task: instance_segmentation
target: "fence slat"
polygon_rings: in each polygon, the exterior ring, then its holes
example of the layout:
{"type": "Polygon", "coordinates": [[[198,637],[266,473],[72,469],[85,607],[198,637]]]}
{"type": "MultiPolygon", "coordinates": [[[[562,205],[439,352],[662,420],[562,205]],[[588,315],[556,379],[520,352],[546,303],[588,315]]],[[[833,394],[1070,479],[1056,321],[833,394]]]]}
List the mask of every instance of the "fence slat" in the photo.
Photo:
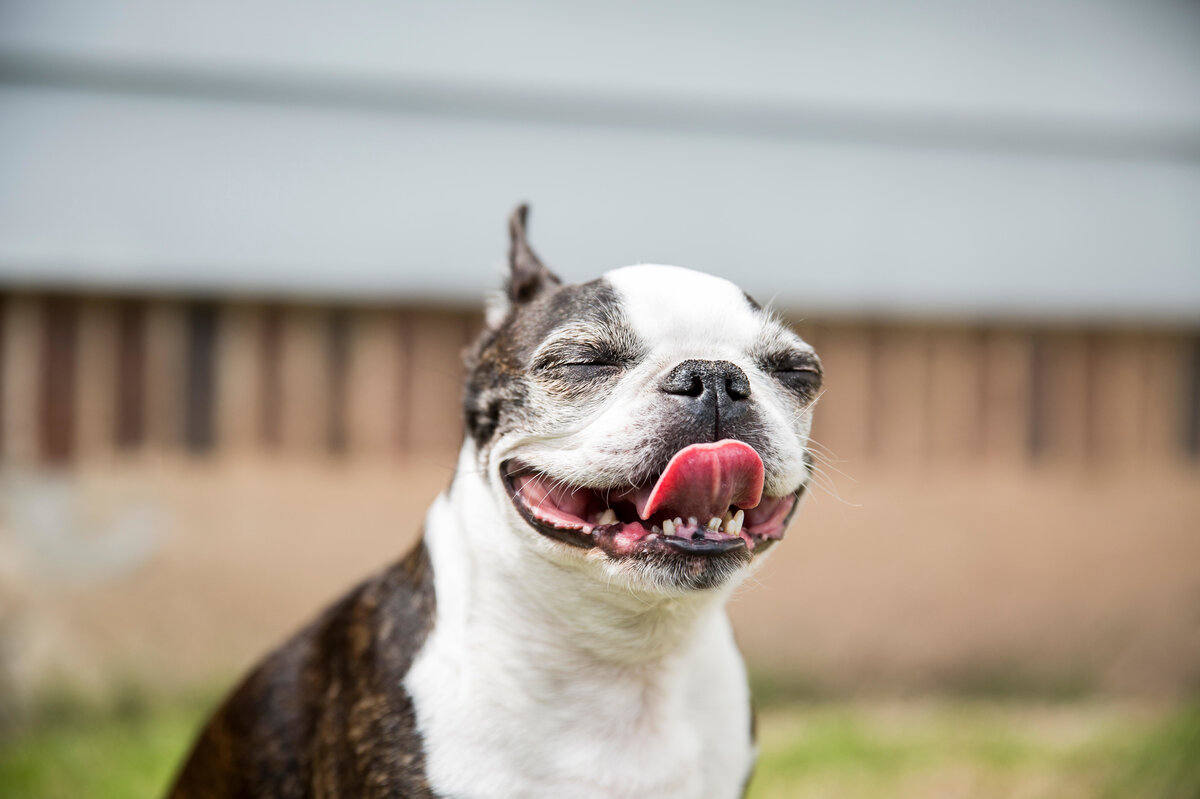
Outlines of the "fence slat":
{"type": "Polygon", "coordinates": [[[872,341],[870,331],[865,326],[850,324],[830,324],[820,331],[820,355],[824,369],[824,390],[815,410],[813,436],[817,449],[837,462],[849,462],[866,457],[873,447],[870,393],[872,389],[872,341]]]}
{"type": "Polygon", "coordinates": [[[928,407],[930,388],[929,336],[925,331],[891,327],[881,333],[878,343],[872,412],[877,414],[878,457],[893,461],[924,460],[928,455],[930,437],[928,407]]]}
{"type": "Polygon", "coordinates": [[[1127,332],[1097,335],[1089,343],[1089,393],[1092,412],[1089,419],[1088,444],[1088,460],[1097,466],[1110,466],[1127,464],[1138,459],[1141,442],[1145,438],[1146,406],[1146,383],[1139,377],[1144,370],[1143,353],[1145,346],[1144,337],[1135,333],[1127,332]]]}
{"type": "Polygon", "coordinates": [[[183,440],[185,377],[185,316],[183,306],[178,302],[158,301],[150,304],[146,317],[147,343],[146,417],[147,440],[154,448],[165,451],[178,450],[183,440]]]}
{"type": "Polygon", "coordinates": [[[464,330],[463,314],[421,311],[412,313],[410,370],[407,376],[407,394],[411,401],[407,439],[413,451],[433,451],[450,454],[458,447],[462,436],[460,396],[464,371],[462,361],[464,330]]]}
{"type": "Polygon", "coordinates": [[[1038,432],[1035,442],[1035,454],[1042,459],[1067,463],[1082,464],[1086,459],[1091,410],[1088,388],[1088,345],[1086,336],[1081,333],[1054,333],[1040,338],[1040,362],[1035,372],[1035,413],[1038,432]]]}
{"type": "Polygon", "coordinates": [[[1027,333],[1018,331],[992,330],[985,334],[983,343],[982,434],[982,443],[985,459],[989,461],[1016,463],[1029,457],[1032,419],[1032,337],[1027,333]]]}
{"type": "Polygon", "coordinates": [[[118,314],[116,381],[116,415],[115,446],[122,450],[134,450],[144,445],[146,433],[146,304],[136,299],[120,303],[118,314]]]}
{"type": "Polygon", "coordinates": [[[39,426],[39,448],[43,461],[54,464],[65,464],[74,456],[77,445],[78,421],[76,416],[78,407],[79,331],[79,303],[75,298],[53,297],[43,301],[40,391],[38,398],[39,426]]]}
{"type": "Polygon", "coordinates": [[[212,302],[202,301],[193,303],[187,309],[186,334],[185,442],[190,451],[196,454],[211,452],[216,445],[217,423],[217,351],[221,322],[220,307],[212,302]]]}
{"type": "Polygon", "coordinates": [[[328,364],[326,348],[326,318],[322,310],[311,307],[292,307],[284,311],[282,324],[281,361],[281,417],[282,445],[284,449],[296,452],[314,453],[325,449],[328,413],[328,364]]]}
{"type": "Polygon", "coordinates": [[[952,463],[979,456],[983,448],[982,394],[984,361],[981,336],[975,331],[953,329],[936,331],[930,335],[930,374],[927,412],[930,440],[930,454],[932,458],[952,463]]]}
{"type": "Polygon", "coordinates": [[[116,303],[103,299],[93,299],[81,303],[79,317],[79,356],[77,393],[78,457],[84,459],[109,456],[113,452],[116,439],[117,407],[118,317],[116,303]]]}
{"type": "Polygon", "coordinates": [[[260,307],[245,302],[222,306],[221,322],[217,343],[216,409],[218,445],[222,451],[235,454],[253,451],[259,443],[258,428],[261,372],[258,359],[263,313],[260,307]]]}
{"type": "Polygon", "coordinates": [[[7,462],[26,464],[34,461],[37,455],[38,381],[42,347],[40,332],[42,309],[37,299],[27,295],[11,294],[6,299],[3,342],[5,349],[3,360],[4,455],[7,462]]]}
{"type": "Polygon", "coordinates": [[[352,328],[349,313],[345,308],[337,307],[326,314],[326,324],[327,410],[326,416],[325,445],[329,453],[344,454],[348,451],[349,439],[348,414],[349,410],[348,391],[349,387],[352,328]]]}
{"type": "Polygon", "coordinates": [[[401,376],[403,367],[404,349],[398,335],[396,314],[392,311],[371,309],[360,312],[354,318],[351,325],[349,369],[347,379],[347,417],[349,449],[351,453],[378,457],[394,453],[400,433],[401,376]]]}
{"type": "Polygon", "coordinates": [[[1162,335],[1148,335],[1145,340],[1143,376],[1146,396],[1143,421],[1145,434],[1142,446],[1143,457],[1149,461],[1164,463],[1177,462],[1184,457],[1184,433],[1185,365],[1186,347],[1185,340],[1178,336],[1162,335]]]}

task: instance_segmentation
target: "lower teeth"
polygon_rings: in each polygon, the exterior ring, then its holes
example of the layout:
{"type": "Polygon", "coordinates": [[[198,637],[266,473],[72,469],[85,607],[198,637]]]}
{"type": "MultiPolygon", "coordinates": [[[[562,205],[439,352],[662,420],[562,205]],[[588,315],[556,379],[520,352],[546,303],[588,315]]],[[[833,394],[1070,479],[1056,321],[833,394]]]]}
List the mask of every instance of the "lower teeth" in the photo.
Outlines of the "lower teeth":
{"type": "MultiPolygon", "coordinates": [[[[713,517],[702,527],[696,517],[689,517],[686,521],[681,517],[663,519],[661,525],[654,524],[651,529],[651,534],[662,534],[668,536],[694,537],[698,534],[702,536],[706,532],[719,532],[728,535],[739,535],[744,525],[744,512],[740,509],[732,515],[726,513],[725,518],[713,517]]],[[[619,523],[619,519],[612,508],[606,508],[594,524],[598,527],[619,523]]]]}

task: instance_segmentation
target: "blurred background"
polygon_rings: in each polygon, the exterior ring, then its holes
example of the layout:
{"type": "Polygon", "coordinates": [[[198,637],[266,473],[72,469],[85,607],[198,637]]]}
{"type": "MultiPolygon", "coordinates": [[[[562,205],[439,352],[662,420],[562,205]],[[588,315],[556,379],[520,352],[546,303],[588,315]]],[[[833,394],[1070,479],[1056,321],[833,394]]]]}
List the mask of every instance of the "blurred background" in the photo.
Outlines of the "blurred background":
{"type": "Polygon", "coordinates": [[[677,263],[728,277],[783,313],[820,352],[828,373],[814,433],[822,475],[784,545],[730,606],[764,711],[764,766],[752,796],[1200,796],[1200,464],[1200,4],[1162,1],[722,3],[460,3],[0,0],[0,730],[0,792],[8,796],[155,795],[209,706],[260,655],[360,577],[397,557],[413,542],[429,500],[449,482],[459,440],[460,352],[480,328],[483,296],[500,284],[509,209],[530,200],[533,246],[571,281],[631,262],[677,263]]]}

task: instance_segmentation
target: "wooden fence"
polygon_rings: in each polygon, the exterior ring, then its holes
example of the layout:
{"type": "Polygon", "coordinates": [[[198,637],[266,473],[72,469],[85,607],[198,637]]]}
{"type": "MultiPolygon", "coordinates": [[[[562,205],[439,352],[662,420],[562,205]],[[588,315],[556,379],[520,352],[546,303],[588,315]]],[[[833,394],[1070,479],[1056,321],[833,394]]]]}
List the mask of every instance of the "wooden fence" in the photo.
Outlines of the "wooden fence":
{"type": "MultiPolygon", "coordinates": [[[[480,328],[477,312],[377,306],[322,305],[10,293],[0,300],[0,445],[5,463],[62,465],[124,453],[171,451],[199,456],[237,452],[326,453],[340,458],[456,448],[460,437],[461,352],[480,328]]],[[[1157,462],[1194,463],[1200,455],[1200,339],[1195,330],[927,324],[841,320],[801,320],[795,326],[821,353],[828,376],[813,438],[835,460],[872,460],[927,464],[1001,461],[1028,465],[1047,462],[1085,466],[1157,462]]]]}

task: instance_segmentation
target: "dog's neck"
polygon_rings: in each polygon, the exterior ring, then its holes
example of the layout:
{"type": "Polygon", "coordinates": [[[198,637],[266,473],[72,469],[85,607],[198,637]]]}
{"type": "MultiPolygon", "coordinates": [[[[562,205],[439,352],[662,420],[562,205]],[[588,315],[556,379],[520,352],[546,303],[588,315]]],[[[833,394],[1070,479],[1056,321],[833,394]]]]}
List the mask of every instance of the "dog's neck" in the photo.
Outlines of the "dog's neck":
{"type": "Polygon", "coordinates": [[[550,559],[502,524],[513,515],[479,471],[469,444],[465,449],[451,491],[436,500],[426,520],[426,541],[433,569],[437,609],[433,631],[405,680],[425,743],[429,777],[446,795],[556,797],[691,797],[735,795],[753,760],[745,673],[723,606],[727,589],[673,597],[638,595],[550,559]]]}
{"type": "MultiPolygon", "coordinates": [[[[448,608],[439,594],[438,622],[486,631],[480,643],[503,647],[507,636],[523,651],[539,650],[542,664],[562,663],[570,668],[584,666],[648,667],[686,649],[696,632],[717,618],[724,623],[723,605],[731,589],[686,592],[672,596],[631,591],[626,587],[602,581],[543,556],[498,526],[514,516],[479,472],[473,448],[468,444],[463,450],[452,490],[433,507],[427,535],[439,538],[429,542],[437,569],[453,569],[456,586],[448,608]]],[[[561,545],[547,541],[547,548],[561,545]]]]}

